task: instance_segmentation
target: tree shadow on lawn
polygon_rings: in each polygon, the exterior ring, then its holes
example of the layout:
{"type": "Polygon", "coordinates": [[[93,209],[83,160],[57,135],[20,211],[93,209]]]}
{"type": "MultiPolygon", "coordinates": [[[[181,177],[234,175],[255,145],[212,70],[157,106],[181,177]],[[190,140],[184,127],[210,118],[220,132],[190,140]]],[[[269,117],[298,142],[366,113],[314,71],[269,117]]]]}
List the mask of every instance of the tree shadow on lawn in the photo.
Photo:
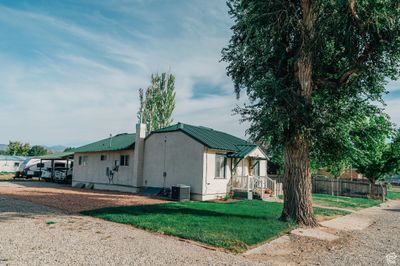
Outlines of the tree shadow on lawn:
{"type": "Polygon", "coordinates": [[[234,203],[213,203],[203,202],[201,203],[197,203],[195,207],[186,207],[185,205],[178,203],[174,203],[139,206],[127,206],[96,209],[96,210],[83,211],[82,214],[98,217],[103,217],[106,215],[122,215],[139,216],[158,215],[175,216],[179,215],[179,217],[185,216],[192,217],[210,217],[237,218],[257,220],[269,220],[271,219],[278,220],[281,210],[281,206],[274,206],[271,210],[266,208],[267,211],[261,212],[256,210],[252,213],[248,210],[238,210],[236,206],[228,206],[234,203]],[[208,204],[211,208],[216,207],[225,208],[222,210],[217,210],[205,209],[208,204]]]}

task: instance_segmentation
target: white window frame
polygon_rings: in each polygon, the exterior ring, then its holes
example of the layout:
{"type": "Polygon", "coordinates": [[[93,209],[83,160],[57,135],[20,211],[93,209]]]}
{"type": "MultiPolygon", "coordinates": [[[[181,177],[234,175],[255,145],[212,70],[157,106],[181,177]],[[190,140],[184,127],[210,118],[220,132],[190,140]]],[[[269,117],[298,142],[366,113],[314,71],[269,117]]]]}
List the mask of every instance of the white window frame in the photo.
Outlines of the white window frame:
{"type": "Polygon", "coordinates": [[[226,173],[227,159],[225,155],[223,154],[216,154],[215,157],[215,174],[214,172],[215,177],[213,178],[218,179],[226,179],[226,173]],[[221,158],[223,160],[222,162],[223,166],[222,177],[221,174],[221,169],[222,171],[221,162],[221,158]]]}
{"type": "Polygon", "coordinates": [[[78,157],[80,158],[79,159],[78,164],[81,166],[87,166],[88,164],[88,156],[86,155],[82,155],[78,157]]]}
{"type": "Polygon", "coordinates": [[[253,172],[252,170],[254,176],[260,176],[260,160],[254,160],[254,162],[252,164],[252,168],[253,172]],[[256,175],[255,171],[256,172],[256,168],[258,172],[256,175]]]}

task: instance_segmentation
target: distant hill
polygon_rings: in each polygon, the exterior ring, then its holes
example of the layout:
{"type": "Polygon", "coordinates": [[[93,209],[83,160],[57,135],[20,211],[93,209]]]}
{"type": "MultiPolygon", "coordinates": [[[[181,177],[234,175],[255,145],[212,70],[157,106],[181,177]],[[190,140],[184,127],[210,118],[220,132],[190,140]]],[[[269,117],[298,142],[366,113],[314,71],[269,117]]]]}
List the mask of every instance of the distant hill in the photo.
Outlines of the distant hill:
{"type": "Polygon", "coordinates": [[[44,145],[45,148],[54,153],[58,152],[62,152],[68,147],[60,145],[48,146],[44,145]]]}
{"type": "Polygon", "coordinates": [[[6,150],[8,146],[9,145],[4,144],[0,144],[0,150],[6,150]]]}

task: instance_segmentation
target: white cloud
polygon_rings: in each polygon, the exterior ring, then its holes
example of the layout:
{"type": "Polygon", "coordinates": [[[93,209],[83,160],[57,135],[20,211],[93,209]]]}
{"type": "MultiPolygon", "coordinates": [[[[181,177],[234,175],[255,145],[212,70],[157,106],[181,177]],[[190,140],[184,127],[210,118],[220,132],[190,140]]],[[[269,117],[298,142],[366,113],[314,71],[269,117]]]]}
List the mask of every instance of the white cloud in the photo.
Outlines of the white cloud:
{"type": "MultiPolygon", "coordinates": [[[[226,17],[220,16],[215,8],[205,9],[200,12],[212,11],[206,17],[211,21],[201,21],[191,14],[182,13],[180,18],[184,24],[183,31],[175,37],[157,37],[150,32],[146,33],[130,25],[116,25],[116,29],[121,28],[129,29],[128,34],[123,36],[94,27],[90,27],[35,11],[24,11],[0,6],[0,20],[8,27],[18,29],[18,33],[26,33],[22,40],[27,36],[32,37],[32,47],[26,46],[35,56],[25,57],[9,53],[0,52],[0,67],[4,70],[0,74],[0,91],[9,100],[0,104],[0,120],[7,126],[0,131],[0,143],[13,139],[25,140],[32,143],[73,145],[86,143],[116,133],[133,131],[138,107],[137,90],[148,85],[151,73],[165,71],[169,69],[176,75],[177,101],[175,120],[199,125],[209,126],[244,137],[245,126],[238,123],[240,117],[231,117],[232,110],[236,103],[231,83],[225,74],[225,65],[219,62],[221,49],[228,41],[226,17]],[[199,81],[221,87],[232,94],[228,96],[214,96],[202,99],[192,99],[192,86],[199,81]]],[[[111,23],[110,19],[97,14],[89,19],[100,24],[106,21],[111,23]]]]}
{"type": "MultiPolygon", "coordinates": [[[[200,1],[196,5],[183,1],[181,6],[159,11],[137,8],[152,2],[147,0],[142,2],[118,1],[118,5],[109,0],[98,4],[118,14],[112,19],[100,12],[84,13],[77,9],[75,15],[81,15],[89,24],[38,10],[21,10],[0,6],[0,34],[9,37],[10,49],[2,49],[0,53],[0,94],[0,120],[3,126],[0,132],[0,144],[15,139],[42,144],[81,145],[116,133],[133,131],[138,107],[137,90],[148,86],[151,73],[170,70],[176,75],[177,105],[173,120],[192,124],[208,126],[243,137],[247,125],[239,123],[239,116],[232,116],[232,110],[237,103],[231,82],[225,72],[225,64],[220,62],[221,50],[228,42],[230,20],[227,15],[224,1],[200,1]],[[198,99],[192,99],[192,90],[196,82],[203,82],[225,90],[226,95],[216,95],[198,99]],[[174,19],[177,29],[164,25],[174,19]],[[12,45],[22,46],[16,50],[12,45]],[[136,21],[139,16],[141,24],[136,21]]],[[[400,124],[400,100],[387,100],[387,110],[395,123],[400,124]]],[[[390,90],[400,89],[400,81],[392,81],[386,87],[390,90]]]]}

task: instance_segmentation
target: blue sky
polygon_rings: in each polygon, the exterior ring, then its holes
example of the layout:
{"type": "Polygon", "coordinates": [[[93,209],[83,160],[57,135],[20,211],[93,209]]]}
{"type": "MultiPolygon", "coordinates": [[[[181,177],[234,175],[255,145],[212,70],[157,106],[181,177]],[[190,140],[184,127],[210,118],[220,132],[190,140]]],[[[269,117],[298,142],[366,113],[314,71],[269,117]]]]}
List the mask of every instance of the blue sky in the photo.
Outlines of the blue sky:
{"type": "MultiPolygon", "coordinates": [[[[3,37],[0,43],[0,119],[2,126],[0,133],[0,143],[6,143],[10,140],[19,140],[37,144],[79,145],[117,133],[134,131],[138,106],[138,89],[148,87],[151,73],[169,71],[176,75],[177,105],[173,120],[192,124],[208,126],[243,137],[246,125],[239,123],[239,117],[232,115],[232,109],[237,103],[231,82],[225,73],[225,64],[220,62],[221,50],[229,41],[231,21],[224,0],[109,0],[105,1],[69,0],[58,1],[50,0],[34,0],[28,1],[2,0],[0,4],[0,33],[3,37]]],[[[387,110],[395,122],[400,124],[400,82],[390,82],[388,89],[396,92],[386,97],[388,105],[387,110]]]]}

